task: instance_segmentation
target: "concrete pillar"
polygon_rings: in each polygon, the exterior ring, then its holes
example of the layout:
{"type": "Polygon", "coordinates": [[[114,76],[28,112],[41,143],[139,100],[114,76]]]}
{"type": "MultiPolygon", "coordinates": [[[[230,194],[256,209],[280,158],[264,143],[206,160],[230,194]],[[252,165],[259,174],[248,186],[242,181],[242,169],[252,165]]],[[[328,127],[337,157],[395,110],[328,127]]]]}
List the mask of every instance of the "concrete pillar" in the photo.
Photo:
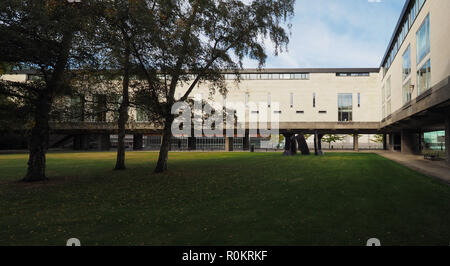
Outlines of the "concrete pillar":
{"type": "Polygon", "coordinates": [[[353,134],[353,150],[355,151],[359,151],[359,138],[358,134],[353,134]]]}
{"type": "Polygon", "coordinates": [[[383,150],[387,150],[388,149],[387,142],[388,142],[387,139],[387,135],[385,132],[383,135],[383,150]]]}
{"type": "Polygon", "coordinates": [[[99,149],[102,150],[109,150],[111,145],[110,139],[110,135],[108,134],[101,134],[103,135],[99,135],[99,149]]]}
{"type": "Polygon", "coordinates": [[[315,155],[321,155],[323,154],[321,145],[321,141],[323,136],[323,134],[318,134],[317,131],[314,135],[314,145],[315,155]]]}
{"type": "Polygon", "coordinates": [[[229,152],[233,151],[233,144],[234,140],[233,137],[225,137],[225,151],[229,152]]]}
{"type": "Polygon", "coordinates": [[[449,115],[446,119],[445,124],[445,143],[446,155],[446,159],[447,165],[449,165],[450,167],[450,117],[449,115]]]}
{"type": "Polygon", "coordinates": [[[73,149],[76,150],[88,150],[89,148],[89,135],[85,134],[77,134],[79,135],[75,135],[73,139],[73,149]]]}
{"type": "Polygon", "coordinates": [[[196,138],[194,137],[189,137],[188,140],[188,150],[196,150],[196,138]]]}
{"type": "Polygon", "coordinates": [[[243,150],[249,150],[250,146],[250,140],[249,133],[250,132],[246,131],[243,139],[243,150]]]}
{"type": "Polygon", "coordinates": [[[141,134],[134,134],[133,137],[133,150],[142,150],[143,148],[143,135],[141,134]]]}
{"type": "Polygon", "coordinates": [[[321,154],[322,152],[322,148],[321,143],[322,145],[322,139],[324,135],[322,134],[318,134],[318,149],[321,154]]]}
{"type": "Polygon", "coordinates": [[[401,133],[401,153],[406,154],[414,154],[418,153],[419,149],[419,136],[418,134],[413,132],[409,132],[406,130],[402,130],[401,133]]]}

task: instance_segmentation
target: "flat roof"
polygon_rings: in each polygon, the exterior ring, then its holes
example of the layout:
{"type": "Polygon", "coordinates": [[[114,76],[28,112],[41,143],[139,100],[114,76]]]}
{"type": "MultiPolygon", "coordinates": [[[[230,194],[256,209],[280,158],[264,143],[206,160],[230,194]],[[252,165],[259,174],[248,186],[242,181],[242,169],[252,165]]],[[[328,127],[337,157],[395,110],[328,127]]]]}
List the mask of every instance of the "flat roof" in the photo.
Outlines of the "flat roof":
{"type": "MultiPolygon", "coordinates": [[[[256,68],[250,68],[238,70],[239,73],[378,73],[381,68],[264,68],[260,69],[256,68]]],[[[11,71],[5,74],[37,74],[40,72],[36,70],[14,70],[16,71],[11,71]]],[[[233,70],[224,70],[224,73],[233,73],[233,70]]]]}
{"type": "MultiPolygon", "coordinates": [[[[260,69],[254,68],[245,69],[239,70],[240,73],[378,73],[381,68],[264,68],[260,69]]],[[[231,69],[230,71],[223,71],[226,73],[232,73],[231,69]]]]}
{"type": "Polygon", "coordinates": [[[410,4],[414,4],[415,0],[406,0],[406,1],[403,8],[399,18],[395,27],[386,51],[381,62],[380,67],[380,68],[383,67],[386,61],[389,54],[400,29],[400,28],[403,24],[404,19],[405,15],[409,10],[409,8],[410,4]]]}

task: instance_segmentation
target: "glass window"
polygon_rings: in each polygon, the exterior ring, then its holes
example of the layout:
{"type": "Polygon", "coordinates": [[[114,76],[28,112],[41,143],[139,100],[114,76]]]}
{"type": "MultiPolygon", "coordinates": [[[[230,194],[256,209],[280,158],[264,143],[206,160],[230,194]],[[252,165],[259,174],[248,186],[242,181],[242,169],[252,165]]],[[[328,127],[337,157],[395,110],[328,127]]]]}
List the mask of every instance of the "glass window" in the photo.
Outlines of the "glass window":
{"type": "Polygon", "coordinates": [[[404,54],[403,55],[403,80],[404,80],[410,75],[411,71],[411,58],[410,49],[410,45],[409,45],[406,50],[404,54]]]}
{"type": "Polygon", "coordinates": [[[417,64],[418,64],[423,60],[425,56],[429,54],[430,50],[429,21],[429,15],[428,15],[420,27],[416,34],[417,48],[417,64]]]}
{"type": "Polygon", "coordinates": [[[357,94],[358,107],[360,107],[360,93],[357,94]]]}
{"type": "Polygon", "coordinates": [[[418,94],[419,95],[430,88],[431,78],[431,67],[430,60],[429,60],[418,70],[417,74],[417,78],[418,94]]]}
{"type": "Polygon", "coordinates": [[[422,7],[426,0],[419,0],[419,9],[422,8],[422,7]]]}
{"type": "Polygon", "coordinates": [[[352,94],[344,93],[339,93],[338,96],[338,121],[343,122],[348,122],[352,121],[352,94]]]}
{"type": "Polygon", "coordinates": [[[290,93],[290,107],[293,108],[294,102],[294,93],[290,93]]]}
{"type": "Polygon", "coordinates": [[[408,80],[403,86],[402,92],[403,96],[403,104],[405,104],[411,101],[411,80],[408,80]]]}
{"type": "Polygon", "coordinates": [[[258,79],[258,74],[249,74],[249,79],[254,80],[258,79]]]}
{"type": "Polygon", "coordinates": [[[281,80],[282,79],[290,79],[290,74],[279,74],[281,80]]]}
{"type": "Polygon", "coordinates": [[[270,79],[269,78],[269,74],[261,74],[261,79],[266,80],[270,79]]]}
{"type": "Polygon", "coordinates": [[[136,121],[139,122],[144,122],[148,121],[148,117],[146,113],[143,109],[139,108],[137,108],[136,111],[136,121]]]}
{"type": "Polygon", "coordinates": [[[316,105],[316,95],[317,94],[313,93],[313,105],[314,109],[316,105]]]}
{"type": "Polygon", "coordinates": [[[389,77],[386,83],[386,99],[389,98],[390,98],[391,94],[391,78],[389,77]]]}
{"type": "Polygon", "coordinates": [[[391,114],[391,100],[388,100],[386,106],[386,112],[388,116],[391,114]]]}

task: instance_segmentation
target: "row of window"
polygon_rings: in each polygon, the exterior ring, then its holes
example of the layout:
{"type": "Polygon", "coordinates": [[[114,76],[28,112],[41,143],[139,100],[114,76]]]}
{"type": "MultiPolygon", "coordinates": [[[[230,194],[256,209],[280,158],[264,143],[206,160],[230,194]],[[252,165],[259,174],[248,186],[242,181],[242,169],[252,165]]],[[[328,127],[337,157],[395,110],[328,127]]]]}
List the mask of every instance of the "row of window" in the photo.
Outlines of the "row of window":
{"type": "MultiPolygon", "coordinates": [[[[240,75],[240,79],[243,80],[309,80],[311,74],[307,73],[243,73],[241,74],[240,75]]],[[[224,74],[224,78],[227,80],[234,80],[238,77],[237,76],[236,74],[224,74]]]]}
{"type": "Polygon", "coordinates": [[[336,76],[343,77],[365,77],[370,76],[370,73],[366,72],[362,73],[336,73],[336,76]]]}
{"type": "MultiPolygon", "coordinates": [[[[338,122],[347,122],[352,121],[353,99],[353,93],[338,93],[338,122]]],[[[136,109],[136,120],[139,122],[143,122],[148,120],[148,118],[144,111],[140,109],[136,109]]],[[[291,103],[290,107],[293,108],[294,106],[294,94],[290,92],[290,103],[291,103]]],[[[357,106],[360,107],[361,105],[361,100],[360,93],[357,93],[357,106]]],[[[271,96],[268,92],[268,108],[271,104],[271,96]]],[[[245,96],[246,104],[248,106],[248,100],[249,96],[247,92],[245,96]]],[[[272,112],[275,114],[280,114],[283,112],[279,110],[276,110],[272,112]]],[[[317,107],[315,105],[315,92],[313,95],[313,107],[317,107]]],[[[321,114],[325,114],[328,112],[323,110],[319,110],[318,113],[321,114]]],[[[295,112],[298,114],[304,114],[304,111],[298,110],[295,112]]],[[[259,111],[251,111],[252,114],[259,114],[259,111]]]]}
{"type": "MultiPolygon", "coordinates": [[[[290,93],[290,108],[293,108],[294,106],[294,93],[290,93]]],[[[267,104],[270,109],[271,106],[271,93],[268,93],[267,96],[267,104]]],[[[249,93],[245,93],[245,104],[248,108],[249,100],[249,93]]],[[[313,93],[312,103],[314,108],[316,107],[316,93],[313,93]]],[[[359,108],[361,105],[360,101],[361,101],[360,93],[357,93],[357,103],[359,108]]],[[[349,95],[351,96],[353,94],[338,94],[338,98],[339,96],[340,95],[349,95]]]]}
{"type": "MultiPolygon", "coordinates": [[[[426,58],[430,53],[430,15],[427,15],[422,24],[416,33],[416,48],[417,81],[416,80],[417,95],[420,95],[431,87],[431,60],[426,58]]],[[[411,101],[414,88],[412,85],[411,76],[412,71],[411,48],[409,44],[402,56],[402,101],[404,105],[411,101]]],[[[391,78],[389,77],[382,89],[382,117],[384,118],[391,114],[391,78]]]]}
{"type": "Polygon", "coordinates": [[[414,3],[405,17],[405,21],[403,23],[401,30],[397,36],[393,46],[390,49],[389,55],[385,63],[384,67],[386,71],[390,68],[391,65],[395,58],[395,57],[408,33],[421,9],[426,1],[427,0],[414,0],[414,3]]]}

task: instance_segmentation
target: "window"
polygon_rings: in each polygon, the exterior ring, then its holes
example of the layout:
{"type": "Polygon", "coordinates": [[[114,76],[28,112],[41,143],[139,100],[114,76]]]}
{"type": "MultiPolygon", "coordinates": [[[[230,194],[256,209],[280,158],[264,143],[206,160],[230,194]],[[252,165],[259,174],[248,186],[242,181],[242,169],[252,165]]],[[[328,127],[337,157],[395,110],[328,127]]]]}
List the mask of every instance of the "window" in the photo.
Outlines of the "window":
{"type": "Polygon", "coordinates": [[[290,74],[279,74],[281,80],[282,79],[290,79],[290,74]]]}
{"type": "Polygon", "coordinates": [[[360,93],[357,94],[358,108],[360,107],[360,93]]]}
{"type": "Polygon", "coordinates": [[[293,108],[294,104],[294,93],[290,93],[290,107],[293,108]]]}
{"type": "Polygon", "coordinates": [[[296,111],[297,114],[304,114],[304,111],[296,111]]]}
{"type": "Polygon", "coordinates": [[[297,73],[295,74],[291,74],[291,78],[293,79],[308,80],[309,80],[309,73],[297,73]]]}
{"type": "Polygon", "coordinates": [[[352,121],[352,94],[343,93],[339,93],[338,96],[338,121],[343,122],[348,122],[352,121]]]}
{"type": "Polygon", "coordinates": [[[430,50],[430,37],[429,26],[429,15],[428,15],[420,27],[416,34],[417,48],[417,64],[418,64],[429,54],[430,50]]]}
{"type": "Polygon", "coordinates": [[[313,93],[313,108],[317,107],[316,106],[316,95],[317,94],[313,93]]]}
{"type": "Polygon", "coordinates": [[[319,111],[319,114],[326,114],[328,112],[326,111],[319,111]]]}
{"type": "Polygon", "coordinates": [[[259,79],[259,74],[249,74],[249,79],[254,80],[259,79]]]}
{"type": "Polygon", "coordinates": [[[283,112],[279,111],[274,111],[275,114],[281,114],[283,112]]]}
{"type": "Polygon", "coordinates": [[[136,111],[136,121],[139,122],[144,122],[148,121],[148,117],[146,113],[143,109],[139,108],[137,108],[136,111]]]}
{"type": "Polygon", "coordinates": [[[390,98],[391,94],[391,78],[389,77],[386,83],[386,99],[390,98]]]}
{"type": "Polygon", "coordinates": [[[267,104],[270,109],[271,106],[271,95],[272,94],[268,93],[267,98],[267,104]]]}
{"type": "Polygon", "coordinates": [[[411,71],[411,60],[410,45],[409,45],[403,55],[403,80],[405,80],[410,75],[411,71]]]}
{"type": "Polygon", "coordinates": [[[431,78],[431,70],[430,59],[418,70],[417,75],[417,79],[418,95],[422,94],[422,93],[430,88],[431,78]]]}
{"type": "Polygon", "coordinates": [[[336,76],[343,77],[365,77],[370,76],[370,73],[366,72],[362,73],[336,73],[336,76]]]}
{"type": "Polygon", "coordinates": [[[389,100],[387,101],[386,110],[387,115],[388,117],[391,113],[391,100],[389,100]]]}
{"type": "Polygon", "coordinates": [[[405,104],[411,101],[411,80],[408,80],[403,86],[402,92],[403,98],[403,104],[405,104]]]}
{"type": "Polygon", "coordinates": [[[261,79],[266,80],[270,79],[269,78],[269,74],[261,74],[261,79]]]}
{"type": "MultiPolygon", "coordinates": [[[[310,73],[241,73],[240,76],[241,80],[277,80],[281,79],[292,80],[309,80],[310,77],[310,73]]],[[[234,74],[223,74],[224,79],[229,80],[235,80],[237,76],[234,74]]],[[[195,79],[195,76],[192,76],[192,79],[195,79]]],[[[160,77],[163,78],[163,76],[160,77]]]]}

